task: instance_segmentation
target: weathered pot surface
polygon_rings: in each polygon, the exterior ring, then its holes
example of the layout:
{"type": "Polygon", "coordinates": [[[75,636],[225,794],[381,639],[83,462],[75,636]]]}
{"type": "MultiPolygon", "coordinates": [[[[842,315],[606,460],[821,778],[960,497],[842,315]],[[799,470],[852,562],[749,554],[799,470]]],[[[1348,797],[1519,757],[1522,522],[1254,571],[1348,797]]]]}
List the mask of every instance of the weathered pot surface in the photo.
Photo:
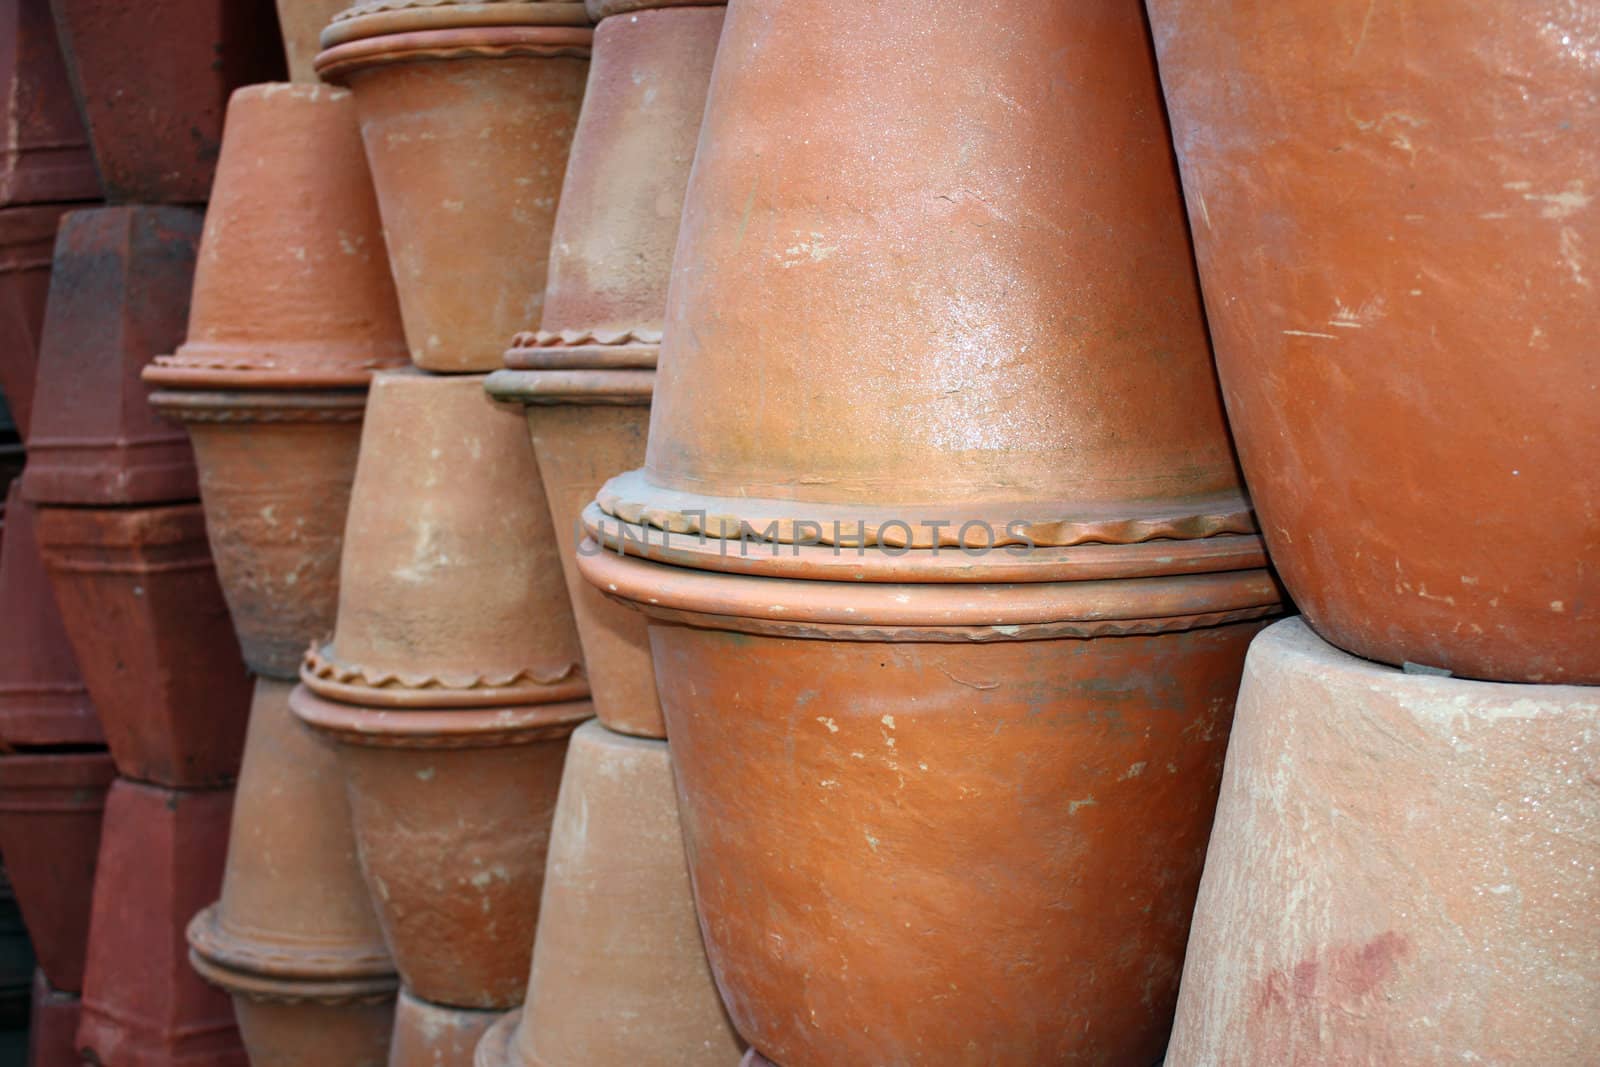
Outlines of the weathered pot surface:
{"type": "Polygon", "coordinates": [[[1228,411],[1274,562],[1311,626],[1339,647],[1386,664],[1418,663],[1478,679],[1600,684],[1600,572],[1592,565],[1600,491],[1593,456],[1600,454],[1594,277],[1584,261],[1600,243],[1600,209],[1582,183],[1600,167],[1600,107],[1594,94],[1594,28],[1569,4],[1547,0],[1518,4],[1429,2],[1378,9],[1356,1],[1230,4],[1153,0],[1150,6],[1228,411]]]}
{"type": "Polygon", "coordinates": [[[608,17],[651,9],[691,6],[725,6],[728,0],[586,0],[586,8],[590,19],[597,23],[608,17]]]}
{"type": "Polygon", "coordinates": [[[100,197],[100,184],[81,119],[74,103],[48,0],[7,0],[0,4],[0,114],[4,120],[0,136],[0,205],[94,200],[100,197]]]}
{"type": "Polygon", "coordinates": [[[39,352],[39,342],[43,327],[55,239],[60,217],[75,205],[51,204],[0,209],[0,389],[23,438],[28,435],[39,352]]]}
{"type": "Polygon", "coordinates": [[[426,1002],[402,989],[397,1007],[389,1067],[473,1067],[474,1051],[483,1035],[503,1017],[503,1012],[455,1008],[426,1002]]]}
{"type": "Polygon", "coordinates": [[[1600,817],[1593,767],[1600,692],[1591,687],[1494,684],[1413,674],[1351,656],[1324,642],[1299,618],[1264,631],[1250,650],[1185,968],[1168,1063],[1455,1062],[1583,1063],[1600,1043],[1600,955],[1591,932],[1600,901],[1592,831],[1600,817]]]}

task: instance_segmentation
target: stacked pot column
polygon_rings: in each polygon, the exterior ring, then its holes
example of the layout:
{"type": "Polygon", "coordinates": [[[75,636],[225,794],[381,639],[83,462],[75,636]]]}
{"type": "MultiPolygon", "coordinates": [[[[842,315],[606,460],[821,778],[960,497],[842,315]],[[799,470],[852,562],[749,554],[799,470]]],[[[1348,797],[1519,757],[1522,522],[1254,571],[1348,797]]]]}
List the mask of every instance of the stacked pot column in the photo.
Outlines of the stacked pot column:
{"type": "Polygon", "coordinates": [[[579,554],[587,579],[645,612],[676,775],[696,902],[713,970],[737,1029],[765,1058],[788,1067],[870,1062],[1030,1064],[1074,1059],[1153,1062],[1164,1045],[1245,645],[1279,604],[1237,475],[1215,383],[1145,24],[1139,9],[1113,3],[852,9],[794,0],[729,8],[673,267],[646,465],[607,484],[588,528],[612,550],[579,554]]]}
{"type": "Polygon", "coordinates": [[[1276,628],[1253,649],[1193,936],[1170,1063],[1263,1063],[1321,1059],[1582,1061],[1599,1039],[1600,955],[1587,931],[1600,904],[1593,840],[1592,734],[1600,695],[1600,580],[1592,563],[1600,493],[1595,336],[1600,320],[1588,258],[1600,240],[1600,212],[1584,179],[1600,162],[1600,102],[1594,93],[1593,32],[1565,4],[1424,3],[1397,10],[1350,2],[1216,5],[1152,0],[1151,12],[1226,403],[1274,562],[1305,621],[1276,628]]]}
{"type": "Polygon", "coordinates": [[[537,466],[520,412],[485,395],[482,373],[497,368],[505,339],[539,318],[556,203],[583,92],[592,29],[580,3],[510,3],[486,5],[374,3],[342,11],[324,31],[315,69],[352,93],[375,186],[413,369],[376,374],[364,426],[343,548],[337,623],[306,655],[291,705],[299,717],[336,742],[347,786],[361,867],[403,985],[389,1053],[391,1065],[469,1063],[479,1034],[523,998],[561,764],[570,732],[593,712],[537,466]]]}

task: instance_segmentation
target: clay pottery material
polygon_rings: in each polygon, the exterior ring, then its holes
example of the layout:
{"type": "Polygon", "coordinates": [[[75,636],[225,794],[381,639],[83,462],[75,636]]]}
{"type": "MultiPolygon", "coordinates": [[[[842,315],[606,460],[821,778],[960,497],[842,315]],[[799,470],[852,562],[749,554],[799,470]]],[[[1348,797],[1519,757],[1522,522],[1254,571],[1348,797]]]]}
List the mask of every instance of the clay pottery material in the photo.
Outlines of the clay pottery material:
{"type": "Polygon", "coordinates": [[[432,371],[487,371],[497,368],[507,339],[540,323],[552,223],[583,91],[592,32],[579,4],[524,2],[461,4],[449,2],[423,5],[359,4],[328,29],[315,65],[320,77],[352,89],[374,178],[412,361],[432,371]]]}
{"type": "Polygon", "coordinates": [[[0,5],[0,115],[4,118],[0,144],[0,205],[98,199],[101,189],[81,119],[74,104],[48,0],[5,0],[0,5]]]}
{"type": "Polygon", "coordinates": [[[320,49],[319,39],[322,32],[336,14],[349,6],[348,0],[277,0],[277,10],[290,81],[315,84],[319,81],[312,62],[320,49]]]}
{"type": "Polygon", "coordinates": [[[80,998],[75,994],[52,989],[42,970],[35,973],[32,993],[28,1040],[28,1067],[81,1067],[82,1061],[77,1052],[75,1038],[80,1016],[80,998]]]}
{"type": "Polygon", "coordinates": [[[43,326],[57,226],[61,215],[72,206],[55,204],[0,209],[0,390],[23,437],[28,436],[40,337],[43,326]]]}
{"type": "Polygon", "coordinates": [[[571,739],[555,815],[525,1008],[499,1023],[479,1047],[477,1067],[525,1067],[548,1064],[654,1063],[666,1067],[735,1067],[743,1049],[719,1000],[701,940],[684,853],[671,760],[666,742],[624,736],[592,721],[576,729],[571,739]]]}
{"type": "Polygon", "coordinates": [[[775,1067],[771,1061],[762,1056],[759,1052],[752,1048],[746,1051],[744,1058],[741,1061],[740,1067],[775,1067]]]}
{"type": "Polygon", "coordinates": [[[392,1048],[387,1067],[473,1067],[475,1049],[484,1033],[503,1016],[500,1012],[462,1009],[427,1003],[402,989],[396,1014],[392,1048]]]}
{"type": "Polygon", "coordinates": [[[184,931],[190,916],[216,897],[221,880],[232,799],[232,790],[178,791],[118,780],[110,789],[98,869],[78,1045],[88,1063],[117,1067],[248,1067],[227,995],[207,983],[189,967],[184,931]]]}
{"type": "Polygon", "coordinates": [[[107,198],[115,202],[200,203],[207,199],[217,158],[228,94],[237,86],[281,78],[283,67],[272,0],[168,0],[130,5],[118,0],[50,0],[68,69],[87,128],[107,198]]]}
{"type": "MultiPolygon", "coordinates": [[[[537,466],[520,412],[485,395],[482,376],[435,377],[412,370],[376,373],[362,435],[343,548],[337,625],[331,641],[310,651],[301,675],[308,686],[327,698],[375,707],[490,707],[580,699],[589,691],[537,466]]],[[[425,999],[442,1000],[417,985],[425,999]]]]}
{"type": "Polygon", "coordinates": [[[666,8],[690,6],[723,6],[727,0],[586,0],[586,9],[590,19],[597,23],[610,16],[657,8],[666,8]]]}
{"type": "Polygon", "coordinates": [[[1594,94],[1593,29],[1569,5],[1548,0],[1514,5],[1439,2],[1377,9],[1355,1],[1229,4],[1155,0],[1150,7],[1228,411],[1273,560],[1312,628],[1337,646],[1380,663],[1419,663],[1476,679],[1600,684],[1600,573],[1592,566],[1600,511],[1594,383],[1600,375],[1593,269],[1583,265],[1600,243],[1600,213],[1582,179],[1600,167],[1600,98],[1594,94]]]}
{"type": "Polygon", "coordinates": [[[1169,1063],[1450,1062],[1584,1063],[1600,1041],[1600,957],[1591,930],[1600,902],[1600,876],[1592,862],[1600,799],[1594,787],[1593,737],[1600,720],[1600,694],[1594,688],[1483,683],[1408,673],[1352,657],[1321,640],[1296,618],[1267,629],[1250,650],[1185,968],[1169,1063]]]}
{"type": "Polygon", "coordinates": [[[441,1005],[487,1010],[514,1008],[523,998],[544,873],[546,849],[569,733],[593,712],[588,702],[438,711],[366,709],[324,700],[302,685],[290,698],[295,714],[338,743],[361,865],[393,958],[406,987],[419,997],[441,1005]]]}
{"type": "Polygon", "coordinates": [[[241,88],[231,98],[216,183],[200,245],[186,339],[173,355],[159,354],[144,380],[163,387],[349,388],[365,386],[373,368],[405,365],[408,359],[373,190],[350,93],[327,86],[271,84],[241,88]]]}
{"type": "Polygon", "coordinates": [[[40,556],[35,530],[35,509],[21,497],[20,486],[13,482],[5,498],[6,535],[0,549],[0,616],[7,622],[6,639],[0,642],[0,747],[102,744],[103,738],[96,713],[85,688],[40,556]]]}
{"type": "Polygon", "coordinates": [[[64,623],[119,773],[127,778],[181,788],[198,788],[231,781],[238,771],[251,689],[211,560],[200,505],[184,504],[138,509],[40,508],[37,534],[64,623]]]}
{"type": "Polygon", "coordinates": [[[103,752],[10,753],[0,757],[0,843],[20,908],[30,933],[40,969],[53,988],[76,994],[82,990],[92,895],[106,792],[116,772],[110,758],[103,752]]]}
{"type": "Polygon", "coordinates": [[[192,453],[182,429],[163,420],[148,405],[148,388],[139,381],[139,371],[155,353],[171,351],[183,337],[202,215],[187,208],[138,206],[78,210],[63,216],[57,241],[28,444],[31,455],[24,489],[33,501],[77,505],[130,505],[193,499],[198,491],[192,453]]]}
{"type": "Polygon", "coordinates": [[[253,1066],[382,1067],[387,1055],[397,979],[358,865],[343,777],[333,747],[298,721],[289,710],[290,683],[258,679],[243,763],[238,783],[221,897],[192,920],[187,933],[199,973],[233,995],[235,1010],[253,1066]]]}

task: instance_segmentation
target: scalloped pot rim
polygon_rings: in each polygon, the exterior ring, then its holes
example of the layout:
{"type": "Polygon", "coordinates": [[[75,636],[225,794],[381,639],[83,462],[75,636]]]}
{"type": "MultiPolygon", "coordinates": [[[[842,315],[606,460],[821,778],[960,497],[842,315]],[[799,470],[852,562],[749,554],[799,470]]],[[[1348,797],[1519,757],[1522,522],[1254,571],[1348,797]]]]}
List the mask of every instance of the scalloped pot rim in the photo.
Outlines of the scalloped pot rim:
{"type": "Polygon", "coordinates": [[[480,0],[470,3],[458,3],[453,0],[377,0],[369,3],[359,3],[337,13],[320,34],[319,43],[324,50],[354,40],[423,30],[504,26],[562,26],[591,27],[591,20],[581,0],[480,0]]]}
{"type": "Polygon", "coordinates": [[[432,60],[573,57],[587,59],[591,52],[593,30],[585,27],[549,26],[488,26],[415,31],[362,38],[334,46],[319,53],[313,64],[319,76],[338,85],[339,79],[364,68],[381,65],[432,60]]]}

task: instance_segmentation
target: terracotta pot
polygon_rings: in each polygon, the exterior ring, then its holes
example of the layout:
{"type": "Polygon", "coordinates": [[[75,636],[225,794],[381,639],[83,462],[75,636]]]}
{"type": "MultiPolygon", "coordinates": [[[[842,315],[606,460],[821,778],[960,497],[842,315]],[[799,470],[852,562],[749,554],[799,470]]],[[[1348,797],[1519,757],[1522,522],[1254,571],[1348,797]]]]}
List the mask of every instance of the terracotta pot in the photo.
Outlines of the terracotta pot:
{"type": "Polygon", "coordinates": [[[231,790],[187,791],[170,790],[119,780],[110,789],[99,861],[78,1044],[89,1064],[121,1067],[249,1067],[226,994],[206,983],[188,965],[184,931],[190,916],[218,894],[233,795],[231,790]]]}
{"type": "Polygon", "coordinates": [[[30,463],[24,486],[31,500],[61,504],[96,505],[145,504],[193,499],[198,493],[192,453],[181,429],[159,418],[148,405],[148,388],[139,381],[139,371],[156,352],[170,351],[183,336],[202,215],[187,208],[137,206],[74,211],[63,217],[57,242],[29,437],[30,463]]]}
{"type": "Polygon", "coordinates": [[[179,788],[198,788],[233,780],[238,770],[251,690],[208,551],[201,508],[196,503],[137,509],[41,508],[38,517],[38,537],[64,623],[120,775],[179,788]]]}
{"type": "Polygon", "coordinates": [[[588,689],[536,461],[519,411],[485,396],[482,377],[437,377],[412,371],[375,374],[345,532],[337,625],[331,642],[310,651],[301,675],[310,688],[331,699],[367,705],[442,707],[526,704],[583,698],[588,689]]]}
{"type": "Polygon", "coordinates": [[[746,1051],[744,1058],[741,1061],[740,1067],[775,1067],[772,1062],[763,1056],[756,1050],[752,1048],[746,1051]]]}
{"type": "Polygon", "coordinates": [[[1320,640],[1302,620],[1288,620],[1264,632],[1250,651],[1185,969],[1169,1063],[1454,1062],[1583,1063],[1600,1043],[1600,955],[1591,932],[1600,894],[1591,829],[1600,818],[1592,745],[1600,717],[1600,691],[1590,688],[1482,683],[1411,674],[1351,657],[1320,640]]]}
{"type": "Polygon", "coordinates": [[[7,619],[7,638],[0,642],[0,747],[101,744],[103,739],[95,709],[88,696],[39,553],[35,530],[34,508],[22,498],[19,486],[13,483],[5,499],[6,538],[0,552],[0,618],[7,619]]]}
{"type": "Polygon", "coordinates": [[[207,529],[218,575],[247,665],[260,676],[294,680],[308,642],[332,630],[337,606],[340,554],[366,399],[365,389],[298,391],[189,391],[153,393],[150,401],[163,416],[186,425],[195,451],[207,529]]]}
{"type": "Polygon", "coordinates": [[[81,119],[74,104],[48,0],[5,0],[0,5],[0,113],[4,119],[0,145],[0,205],[98,199],[100,185],[81,119]]]}
{"type": "Polygon", "coordinates": [[[586,8],[589,18],[596,23],[609,16],[657,8],[693,6],[723,6],[728,0],[586,0],[586,8]]]}
{"type": "Polygon", "coordinates": [[[18,902],[31,935],[41,972],[53,988],[76,994],[82,990],[91,901],[106,791],[116,773],[111,760],[103,751],[0,755],[0,842],[18,902]]]}
{"type": "Polygon", "coordinates": [[[43,326],[58,219],[71,205],[54,204],[0,209],[0,389],[24,439],[29,429],[40,336],[43,326]]]}
{"type": "Polygon", "coordinates": [[[313,60],[320,49],[319,40],[320,34],[336,14],[349,6],[348,0],[276,0],[277,11],[291,82],[316,84],[319,80],[313,68],[313,60]]]}
{"type": "Polygon", "coordinates": [[[200,246],[186,341],[171,355],[158,355],[144,380],[161,386],[305,388],[364,387],[373,369],[406,365],[408,359],[377,208],[350,93],[325,86],[271,84],[241,88],[231,98],[215,188],[200,246]]]}
{"type": "Polygon", "coordinates": [[[32,993],[28,1040],[28,1067],[81,1067],[82,1061],[77,1052],[75,1037],[79,1021],[81,1004],[78,995],[54,990],[40,970],[35,975],[32,993]]]}
{"type": "Polygon", "coordinates": [[[579,4],[511,2],[472,6],[446,2],[421,6],[383,3],[359,5],[326,32],[316,70],[324,78],[353,90],[376,187],[412,360],[434,371],[485,371],[497,368],[507,338],[540,322],[552,223],[583,91],[592,30],[569,23],[586,20],[579,4]]]}
{"type": "Polygon", "coordinates": [[[1311,626],[1339,647],[1388,664],[1415,662],[1479,679],[1600,684],[1600,576],[1591,565],[1600,480],[1570,477],[1600,451],[1592,385],[1600,373],[1592,276],[1583,258],[1600,243],[1600,216],[1581,182],[1600,165],[1600,108],[1594,107],[1593,28],[1579,26],[1569,5],[1423,2],[1400,11],[1353,2],[1230,5],[1159,0],[1150,4],[1229,412],[1274,561],[1311,626]]]}
{"type": "Polygon", "coordinates": [[[323,700],[302,685],[290,698],[295,714],[338,742],[362,868],[395,962],[407,988],[428,1001],[454,1007],[503,1010],[521,1003],[538,913],[547,843],[569,733],[593,712],[588,702],[438,712],[357,708],[323,700]]]}
{"type": "Polygon", "coordinates": [[[200,203],[206,200],[212,181],[228,94],[239,85],[280,79],[283,67],[272,0],[159,0],[131,5],[118,0],[50,0],[66,60],[108,199],[119,202],[200,203]],[[151,55],[160,55],[162,63],[148,62],[151,55]]]}
{"type": "Polygon", "coordinates": [[[530,1067],[534,1065],[651,1063],[665,1067],[735,1067],[743,1050],[716,992],[701,940],[684,853],[670,754],[666,742],[623,736],[595,722],[578,727],[572,737],[556,809],[525,1008],[498,1024],[478,1048],[476,1067],[530,1067]]]}
{"type": "Polygon", "coordinates": [[[396,1014],[392,1048],[388,1067],[473,1067],[474,1050],[483,1034],[503,1016],[501,1012],[469,1010],[426,1003],[402,989],[396,1014]]]}

